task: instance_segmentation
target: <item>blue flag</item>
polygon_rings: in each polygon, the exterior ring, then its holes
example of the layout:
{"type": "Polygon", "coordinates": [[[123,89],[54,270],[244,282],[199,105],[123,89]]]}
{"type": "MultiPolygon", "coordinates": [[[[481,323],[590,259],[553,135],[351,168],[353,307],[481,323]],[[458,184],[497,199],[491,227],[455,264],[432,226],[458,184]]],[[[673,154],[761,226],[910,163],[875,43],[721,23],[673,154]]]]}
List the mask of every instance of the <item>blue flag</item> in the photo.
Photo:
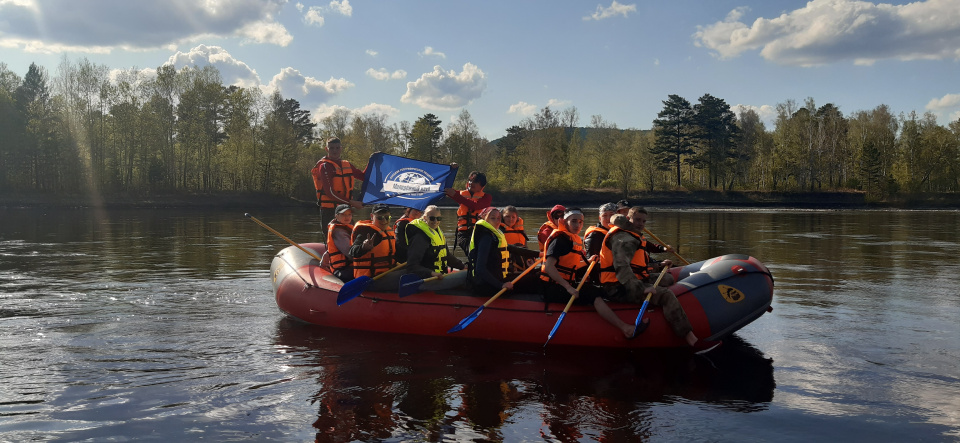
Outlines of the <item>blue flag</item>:
{"type": "Polygon", "coordinates": [[[414,208],[422,211],[427,206],[444,197],[443,189],[453,186],[456,177],[457,169],[450,166],[379,153],[375,153],[370,157],[361,191],[361,201],[365,204],[374,204],[379,203],[414,208]]]}

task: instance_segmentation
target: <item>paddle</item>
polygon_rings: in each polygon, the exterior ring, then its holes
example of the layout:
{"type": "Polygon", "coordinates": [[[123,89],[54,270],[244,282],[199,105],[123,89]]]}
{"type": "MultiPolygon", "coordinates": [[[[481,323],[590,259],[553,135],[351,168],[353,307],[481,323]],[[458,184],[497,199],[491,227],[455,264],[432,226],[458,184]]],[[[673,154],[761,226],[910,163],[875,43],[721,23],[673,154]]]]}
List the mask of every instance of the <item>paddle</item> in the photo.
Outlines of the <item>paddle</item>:
{"type": "MultiPolygon", "coordinates": [[[[544,346],[545,348],[558,329],[566,314],[570,308],[575,298],[575,297],[571,295],[563,311],[558,318],[557,322],[549,333],[544,346]]],[[[597,261],[591,261],[584,276],[576,289],[578,293],[585,283],[589,278],[592,270],[597,261]]]]}
{"type": "MultiPolygon", "coordinates": [[[[504,287],[471,314],[463,319],[456,325],[447,332],[449,333],[458,332],[466,327],[476,319],[486,306],[490,304],[508,290],[504,287]]],[[[535,268],[536,265],[540,263],[543,259],[539,258],[510,283],[515,284],[528,273],[535,268]]]]}
{"type": "MultiPolygon", "coordinates": [[[[405,274],[401,277],[398,294],[400,298],[406,297],[417,293],[421,290],[420,288],[423,283],[440,279],[440,277],[430,277],[426,279],[422,279],[415,274],[405,274]]],[[[444,277],[461,272],[465,270],[459,270],[448,274],[444,277]]]]}
{"type": "Polygon", "coordinates": [[[305,249],[298,244],[289,239],[270,227],[248,213],[245,213],[244,215],[263,227],[280,237],[310,256],[315,259],[319,262],[322,261],[320,257],[318,257],[313,253],[305,249]]]}
{"type": "Polygon", "coordinates": [[[337,305],[339,306],[359,296],[366,288],[369,284],[389,273],[401,268],[407,264],[405,263],[400,263],[394,267],[374,277],[362,276],[356,278],[344,284],[338,292],[337,305]]]}
{"type": "MultiPolygon", "coordinates": [[[[641,320],[641,319],[652,296],[653,292],[648,294],[643,303],[637,317],[635,321],[635,327],[633,337],[636,337],[636,335],[645,331],[648,326],[649,322],[645,323],[641,323],[641,320]],[[643,326],[641,329],[640,325],[642,324],[643,326]]],[[[661,280],[666,273],[670,266],[666,265],[661,271],[653,286],[653,290],[656,291],[657,287],[658,287],[661,280]]]]}
{"type": "MultiPolygon", "coordinates": [[[[664,242],[651,232],[648,229],[644,228],[644,232],[652,238],[661,245],[667,245],[664,242]]],[[[682,257],[675,251],[671,251],[676,257],[686,265],[687,265],[691,264],[687,260],[682,257]]]]}

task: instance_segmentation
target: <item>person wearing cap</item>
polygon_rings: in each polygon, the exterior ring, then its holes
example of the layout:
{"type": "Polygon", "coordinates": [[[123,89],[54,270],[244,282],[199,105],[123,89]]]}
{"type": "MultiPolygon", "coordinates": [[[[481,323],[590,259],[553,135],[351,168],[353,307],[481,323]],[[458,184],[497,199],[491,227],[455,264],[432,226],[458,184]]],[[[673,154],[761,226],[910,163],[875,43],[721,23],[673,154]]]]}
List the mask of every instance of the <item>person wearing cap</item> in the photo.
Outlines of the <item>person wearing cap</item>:
{"type": "MultiPolygon", "coordinates": [[[[351,244],[347,256],[353,259],[354,273],[355,278],[362,276],[374,277],[391,269],[397,264],[395,259],[396,247],[395,233],[392,228],[390,211],[388,206],[384,204],[377,204],[372,207],[370,220],[362,220],[357,222],[352,232],[351,244]]],[[[370,289],[381,291],[390,290],[397,291],[400,273],[395,272],[371,283],[370,289]]]]}
{"type": "Polygon", "coordinates": [[[397,247],[396,258],[397,262],[407,262],[407,238],[404,231],[410,222],[419,218],[423,215],[422,211],[418,209],[408,207],[404,209],[404,214],[394,223],[394,231],[397,238],[397,247]]]}
{"type": "Polygon", "coordinates": [[[328,222],[334,218],[335,206],[345,203],[355,209],[363,208],[362,202],[352,199],[351,194],[353,190],[355,180],[364,180],[364,172],[354,167],[349,161],[342,159],[343,148],[340,139],[336,137],[330,137],[326,143],[327,155],[321,158],[311,171],[317,194],[317,204],[320,208],[321,218],[321,224],[328,222]]]}
{"type": "MultiPolygon", "coordinates": [[[[650,304],[662,307],[664,318],[675,334],[683,339],[697,351],[705,351],[718,346],[720,342],[699,340],[675,294],[666,287],[673,285],[673,277],[669,274],[665,275],[659,287],[654,287],[652,283],[656,276],[650,274],[653,270],[647,252],[665,252],[673,250],[669,245],[663,247],[646,242],[643,233],[648,214],[643,207],[634,207],[629,210],[627,215],[615,215],[611,220],[613,226],[605,237],[600,254],[600,279],[608,300],[640,304],[644,301],[647,293],[651,294],[650,304]]],[[[670,260],[664,260],[662,265],[671,265],[670,260]]]]}
{"type": "Polygon", "coordinates": [[[422,289],[427,290],[447,289],[462,285],[466,277],[465,273],[460,273],[447,277],[450,268],[462,269],[464,265],[449,249],[443,233],[440,229],[440,225],[442,218],[439,207],[430,204],[423,212],[421,217],[411,221],[406,227],[404,236],[408,244],[406,273],[412,273],[423,279],[437,276],[438,280],[424,283],[422,289]]]}
{"type": "Polygon", "coordinates": [[[478,221],[480,211],[492,206],[492,195],[483,191],[487,181],[485,174],[477,171],[472,171],[468,176],[465,190],[459,192],[452,188],[444,189],[446,196],[458,203],[457,220],[458,225],[455,237],[455,244],[462,249],[464,253],[468,253],[468,245],[473,227],[478,221]]]}
{"type": "Polygon", "coordinates": [[[599,222],[595,225],[589,227],[584,234],[583,238],[586,257],[588,260],[599,254],[602,244],[603,239],[611,227],[610,221],[611,217],[617,213],[617,205],[613,203],[605,203],[599,207],[599,222]]]}
{"type": "Polygon", "coordinates": [[[353,260],[346,254],[351,245],[351,235],[354,227],[352,221],[352,208],[346,204],[336,206],[334,218],[327,226],[327,251],[325,255],[327,259],[333,275],[337,277],[345,283],[354,278],[353,260]]]}
{"type": "Polygon", "coordinates": [[[497,228],[501,221],[501,213],[497,208],[489,207],[480,212],[479,219],[475,225],[468,245],[468,274],[467,281],[472,290],[480,295],[489,296],[502,289],[512,290],[514,288],[511,282],[507,281],[509,258],[508,244],[502,232],[497,228]]]}
{"type": "Polygon", "coordinates": [[[618,201],[616,205],[616,211],[618,214],[627,215],[627,214],[631,207],[630,203],[627,200],[623,199],[619,201],[618,201]]]}
{"type": "Polygon", "coordinates": [[[554,207],[547,211],[547,221],[539,228],[537,237],[538,241],[539,249],[542,253],[544,251],[545,243],[547,239],[553,231],[557,229],[557,226],[566,209],[563,205],[557,204],[554,207]]]}
{"type": "Polygon", "coordinates": [[[574,305],[593,306],[601,317],[624,334],[627,339],[633,336],[634,326],[625,322],[616,315],[603,299],[603,290],[591,284],[584,285],[577,291],[578,279],[582,278],[586,267],[583,244],[579,235],[583,225],[584,217],[580,208],[570,208],[565,211],[563,216],[558,222],[557,229],[552,232],[546,242],[545,261],[540,273],[541,285],[541,292],[546,303],[567,303],[570,297],[574,297],[574,305]]]}

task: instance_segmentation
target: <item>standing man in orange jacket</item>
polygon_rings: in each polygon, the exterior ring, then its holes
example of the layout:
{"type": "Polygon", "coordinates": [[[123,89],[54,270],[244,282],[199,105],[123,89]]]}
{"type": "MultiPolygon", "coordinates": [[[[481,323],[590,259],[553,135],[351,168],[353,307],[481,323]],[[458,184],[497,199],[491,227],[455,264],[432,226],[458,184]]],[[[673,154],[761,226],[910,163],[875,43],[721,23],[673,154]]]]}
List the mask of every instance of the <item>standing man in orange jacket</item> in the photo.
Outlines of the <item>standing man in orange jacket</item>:
{"type": "Polygon", "coordinates": [[[486,208],[492,206],[492,195],[482,192],[487,182],[485,174],[481,172],[473,171],[468,176],[465,190],[458,192],[451,187],[444,190],[445,194],[460,205],[457,212],[457,221],[458,225],[454,242],[468,255],[468,245],[472,235],[473,228],[479,219],[479,213],[486,208]]]}
{"type": "Polygon", "coordinates": [[[321,226],[323,226],[334,218],[334,208],[341,204],[346,204],[355,209],[363,208],[362,202],[352,199],[351,194],[354,187],[354,180],[364,180],[364,171],[358,170],[349,161],[341,159],[343,149],[340,139],[336,137],[332,137],[327,140],[326,147],[327,155],[320,159],[311,171],[317,194],[317,204],[321,210],[321,226]]]}

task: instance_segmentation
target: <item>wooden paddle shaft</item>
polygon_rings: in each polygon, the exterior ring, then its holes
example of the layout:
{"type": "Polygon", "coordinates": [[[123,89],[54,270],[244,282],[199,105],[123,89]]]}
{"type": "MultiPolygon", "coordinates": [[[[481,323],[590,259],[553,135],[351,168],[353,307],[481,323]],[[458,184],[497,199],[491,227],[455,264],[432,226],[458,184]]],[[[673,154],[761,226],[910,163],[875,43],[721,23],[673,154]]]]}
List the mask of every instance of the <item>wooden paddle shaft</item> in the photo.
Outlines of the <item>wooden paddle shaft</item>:
{"type": "MultiPolygon", "coordinates": [[[[510,283],[515,284],[522,278],[526,275],[540,263],[544,258],[539,258],[510,283]]],[[[504,288],[499,291],[486,302],[481,307],[486,307],[500,296],[508,290],[504,288]]]]}
{"type": "MultiPolygon", "coordinates": [[[[651,237],[661,245],[665,247],[666,243],[665,243],[655,235],[651,232],[648,229],[644,228],[644,232],[651,237]]],[[[687,260],[682,257],[675,251],[671,251],[674,255],[686,265],[691,264],[687,260]]]]}
{"type": "Polygon", "coordinates": [[[313,253],[307,250],[275,230],[257,219],[248,213],[244,214],[252,220],[261,226],[285,240],[292,245],[296,247],[318,261],[319,262],[323,260],[318,257],[313,253]]]}

